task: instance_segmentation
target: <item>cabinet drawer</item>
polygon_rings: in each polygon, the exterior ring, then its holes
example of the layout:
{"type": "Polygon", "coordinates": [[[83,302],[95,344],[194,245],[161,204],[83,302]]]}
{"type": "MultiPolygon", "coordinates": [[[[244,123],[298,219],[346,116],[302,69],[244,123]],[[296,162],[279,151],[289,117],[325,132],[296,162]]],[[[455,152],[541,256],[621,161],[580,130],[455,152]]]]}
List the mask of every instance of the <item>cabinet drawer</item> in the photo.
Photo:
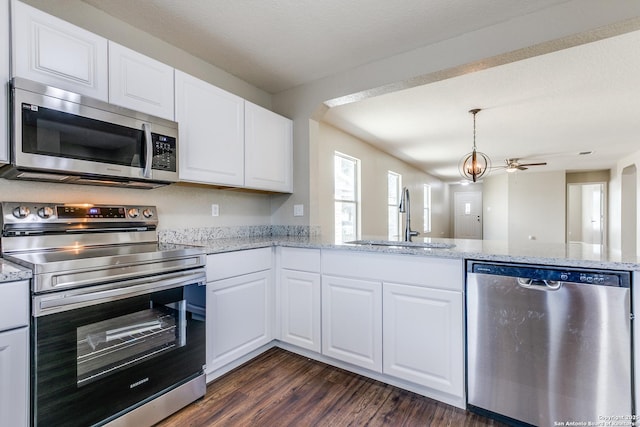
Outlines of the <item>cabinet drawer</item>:
{"type": "Polygon", "coordinates": [[[313,272],[320,272],[320,249],[315,249],[293,248],[282,247],[280,252],[281,258],[281,268],[293,270],[313,272]]]}
{"type": "Polygon", "coordinates": [[[17,281],[11,282],[0,283],[0,331],[29,325],[29,281],[17,281]]]}
{"type": "Polygon", "coordinates": [[[207,264],[206,269],[208,282],[228,278],[259,271],[270,269],[272,264],[272,247],[264,248],[208,255],[207,260],[207,264]]]}

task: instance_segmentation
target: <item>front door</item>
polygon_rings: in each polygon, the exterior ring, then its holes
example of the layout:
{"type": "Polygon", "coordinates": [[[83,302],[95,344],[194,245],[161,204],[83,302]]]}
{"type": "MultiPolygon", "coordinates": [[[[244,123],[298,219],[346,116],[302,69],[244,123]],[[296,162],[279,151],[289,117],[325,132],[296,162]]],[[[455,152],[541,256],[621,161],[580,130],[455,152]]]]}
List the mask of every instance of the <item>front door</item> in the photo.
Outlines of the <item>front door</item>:
{"type": "Polygon", "coordinates": [[[464,239],[482,239],[482,192],[456,192],[454,195],[454,237],[464,239]]]}

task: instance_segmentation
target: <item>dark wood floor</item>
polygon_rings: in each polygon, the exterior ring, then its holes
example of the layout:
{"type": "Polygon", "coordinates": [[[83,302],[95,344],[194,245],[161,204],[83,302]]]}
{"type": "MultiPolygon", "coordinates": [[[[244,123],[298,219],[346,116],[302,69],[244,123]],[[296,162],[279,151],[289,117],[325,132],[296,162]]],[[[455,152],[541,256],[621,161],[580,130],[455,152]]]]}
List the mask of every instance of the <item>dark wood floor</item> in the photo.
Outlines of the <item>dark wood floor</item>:
{"type": "Polygon", "coordinates": [[[214,381],[208,385],[206,396],[156,425],[156,427],[191,426],[385,426],[501,426],[501,424],[425,397],[312,360],[278,348],[273,348],[239,368],[214,381]]]}

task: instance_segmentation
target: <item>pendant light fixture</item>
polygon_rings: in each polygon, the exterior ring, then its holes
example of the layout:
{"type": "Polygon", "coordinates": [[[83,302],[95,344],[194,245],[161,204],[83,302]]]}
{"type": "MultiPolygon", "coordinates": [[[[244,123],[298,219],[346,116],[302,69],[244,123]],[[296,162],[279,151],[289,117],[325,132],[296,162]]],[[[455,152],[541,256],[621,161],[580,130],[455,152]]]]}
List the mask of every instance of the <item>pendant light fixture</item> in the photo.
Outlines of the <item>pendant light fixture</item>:
{"type": "Polygon", "coordinates": [[[462,177],[475,182],[486,174],[491,169],[491,163],[489,157],[483,153],[476,150],[476,114],[482,110],[480,109],[473,109],[468,112],[473,114],[473,147],[472,152],[469,153],[462,158],[459,164],[459,171],[462,177]]]}

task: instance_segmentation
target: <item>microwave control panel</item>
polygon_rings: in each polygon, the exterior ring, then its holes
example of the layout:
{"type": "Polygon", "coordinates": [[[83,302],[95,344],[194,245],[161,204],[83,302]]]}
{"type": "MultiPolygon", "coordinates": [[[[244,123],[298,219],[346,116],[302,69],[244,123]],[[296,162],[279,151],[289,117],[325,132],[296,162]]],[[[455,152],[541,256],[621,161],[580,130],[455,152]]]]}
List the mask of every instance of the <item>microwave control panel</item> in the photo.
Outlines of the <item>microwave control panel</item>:
{"type": "Polygon", "coordinates": [[[152,159],[152,169],[175,172],[176,170],[177,157],[176,152],[176,138],[168,136],[152,133],[153,158],[152,159]]]}

